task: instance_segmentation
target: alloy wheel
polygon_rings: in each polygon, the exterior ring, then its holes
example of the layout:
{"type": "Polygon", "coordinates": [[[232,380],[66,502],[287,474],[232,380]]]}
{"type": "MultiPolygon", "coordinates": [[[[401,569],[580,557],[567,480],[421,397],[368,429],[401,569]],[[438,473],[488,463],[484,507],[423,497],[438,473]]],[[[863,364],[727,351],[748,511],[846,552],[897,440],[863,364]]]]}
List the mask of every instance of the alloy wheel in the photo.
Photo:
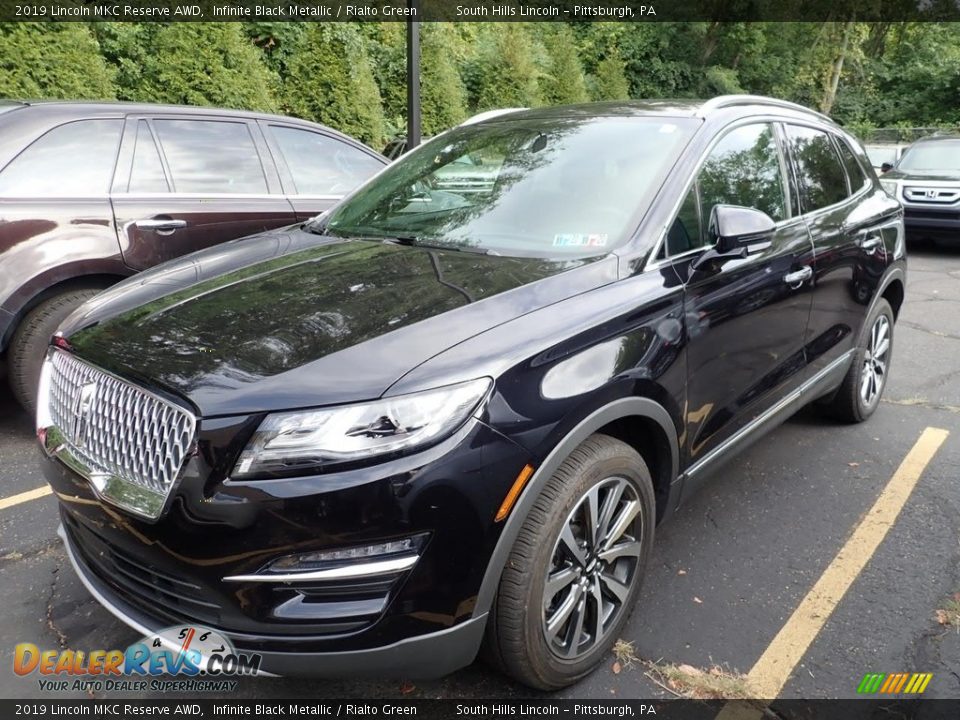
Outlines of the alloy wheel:
{"type": "Polygon", "coordinates": [[[626,605],[636,578],[641,556],[643,527],[640,498],[634,485],[623,477],[610,477],[591,487],[577,502],[565,521],[555,545],[543,592],[542,629],[551,652],[564,660],[574,660],[586,654],[603,641],[620,616],[628,610],[626,605]]]}
{"type": "Polygon", "coordinates": [[[881,314],[877,318],[871,330],[867,347],[865,353],[860,382],[860,393],[861,399],[866,407],[871,407],[877,400],[882,390],[886,380],[887,365],[890,346],[890,322],[886,315],[881,314]]]}

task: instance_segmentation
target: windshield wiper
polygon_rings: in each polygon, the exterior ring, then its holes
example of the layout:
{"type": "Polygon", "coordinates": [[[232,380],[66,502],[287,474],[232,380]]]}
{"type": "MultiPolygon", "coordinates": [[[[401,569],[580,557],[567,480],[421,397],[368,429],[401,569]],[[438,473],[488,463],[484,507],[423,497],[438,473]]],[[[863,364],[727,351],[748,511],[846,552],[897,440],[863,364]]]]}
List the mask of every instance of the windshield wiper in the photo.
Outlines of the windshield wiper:
{"type": "Polygon", "coordinates": [[[435,243],[426,241],[415,235],[407,234],[368,232],[366,227],[356,227],[352,232],[348,229],[344,231],[332,230],[324,226],[323,230],[335,237],[351,240],[369,241],[423,248],[439,250],[466,252],[478,254],[490,254],[489,250],[468,245],[435,243]]]}
{"type": "Polygon", "coordinates": [[[431,249],[464,252],[468,252],[478,254],[488,254],[488,250],[471,246],[452,244],[433,243],[422,240],[416,236],[391,235],[382,237],[372,237],[368,239],[376,239],[386,243],[431,249]]]}

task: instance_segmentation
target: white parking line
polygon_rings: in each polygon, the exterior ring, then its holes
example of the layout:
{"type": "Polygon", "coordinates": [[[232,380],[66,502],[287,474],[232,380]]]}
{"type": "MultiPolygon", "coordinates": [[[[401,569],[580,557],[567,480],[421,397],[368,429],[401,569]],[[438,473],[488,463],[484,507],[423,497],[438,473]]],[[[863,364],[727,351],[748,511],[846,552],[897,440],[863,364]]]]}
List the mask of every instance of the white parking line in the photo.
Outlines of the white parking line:
{"type": "Polygon", "coordinates": [[[51,486],[43,486],[6,498],[0,498],[0,510],[2,510],[52,494],[51,486]]]}

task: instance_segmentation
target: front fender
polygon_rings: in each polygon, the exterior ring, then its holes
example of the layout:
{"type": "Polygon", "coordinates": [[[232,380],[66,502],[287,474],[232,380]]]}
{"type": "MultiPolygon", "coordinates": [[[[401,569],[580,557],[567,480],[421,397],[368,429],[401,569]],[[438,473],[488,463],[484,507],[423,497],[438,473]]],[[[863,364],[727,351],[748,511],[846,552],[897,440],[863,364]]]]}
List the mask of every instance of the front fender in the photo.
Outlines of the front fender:
{"type": "MultiPolygon", "coordinates": [[[[524,489],[505,524],[486,569],[472,617],[479,617],[489,612],[496,594],[502,572],[510,552],[526,518],[543,488],[570,453],[592,434],[613,421],[629,417],[641,417],[654,422],[661,428],[668,440],[671,459],[671,479],[675,480],[678,474],[679,460],[679,446],[674,422],[669,413],[662,405],[652,399],[640,397],[621,398],[595,410],[580,421],[558,442],[540,464],[524,489]]],[[[675,499],[675,492],[671,491],[671,499],[675,499]]]]}

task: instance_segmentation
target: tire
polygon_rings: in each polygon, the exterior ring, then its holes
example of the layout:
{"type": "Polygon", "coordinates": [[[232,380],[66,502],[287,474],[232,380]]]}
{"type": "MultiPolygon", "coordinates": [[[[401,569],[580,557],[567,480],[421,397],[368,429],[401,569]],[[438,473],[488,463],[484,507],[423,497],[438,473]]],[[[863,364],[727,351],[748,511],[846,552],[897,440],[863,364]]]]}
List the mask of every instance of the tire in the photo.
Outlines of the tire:
{"type": "Polygon", "coordinates": [[[872,415],[878,406],[887,382],[894,344],[894,315],[891,307],[885,299],[881,298],[865,323],[852,363],[838,391],[827,407],[829,414],[841,421],[852,423],[863,422],[872,415]],[[882,353],[876,353],[877,346],[882,344],[877,342],[884,330],[887,343],[882,353]],[[865,390],[871,372],[875,378],[871,393],[865,390]]]}
{"type": "Polygon", "coordinates": [[[51,337],[63,320],[82,303],[98,294],[102,289],[80,288],[66,291],[48,298],[32,309],[21,321],[11,340],[9,359],[9,383],[15,399],[30,415],[35,413],[37,389],[42,361],[51,337]]]}
{"type": "Polygon", "coordinates": [[[627,444],[599,433],[587,439],[571,453],[544,487],[524,522],[503,571],[487,631],[484,654],[509,676],[535,689],[552,690],[568,686],[590,673],[605,659],[627,621],[639,590],[652,547],[655,517],[654,491],[649,471],[641,456],[627,444]],[[597,527],[608,529],[607,563],[596,559],[598,548],[579,550],[586,563],[578,562],[561,535],[584,540],[588,497],[592,499],[598,518],[597,527]],[[545,595],[548,573],[554,576],[556,593],[547,599],[545,595]],[[627,519],[621,535],[609,537],[621,519],[627,519]],[[577,617],[583,617],[583,633],[577,633],[577,617]],[[609,548],[620,552],[613,557],[609,548]],[[574,581],[559,582],[574,576],[574,581]],[[595,621],[600,618],[599,633],[595,621]]]}

